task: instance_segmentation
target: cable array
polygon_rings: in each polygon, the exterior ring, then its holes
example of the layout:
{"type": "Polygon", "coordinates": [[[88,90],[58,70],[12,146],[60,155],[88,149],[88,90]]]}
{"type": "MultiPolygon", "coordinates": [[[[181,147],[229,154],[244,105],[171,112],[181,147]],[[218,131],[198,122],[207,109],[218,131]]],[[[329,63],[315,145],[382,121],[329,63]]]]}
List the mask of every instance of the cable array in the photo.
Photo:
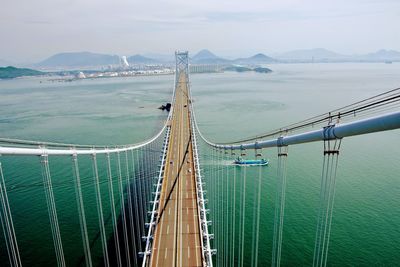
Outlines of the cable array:
{"type": "MultiPolygon", "coordinates": [[[[217,250],[216,265],[221,266],[229,265],[228,250],[232,258],[233,265],[243,266],[246,260],[244,250],[247,238],[247,231],[245,231],[247,213],[246,208],[249,202],[246,196],[246,168],[241,168],[238,178],[234,170],[234,177],[239,179],[239,190],[240,194],[239,203],[234,200],[234,206],[239,210],[238,233],[236,233],[236,221],[233,217],[233,238],[227,242],[232,242],[233,249],[228,249],[220,244],[226,242],[227,232],[221,233],[221,224],[225,227],[230,227],[224,216],[224,206],[229,207],[228,194],[226,183],[231,183],[227,169],[226,180],[221,180],[220,165],[225,165],[218,155],[231,151],[231,156],[238,150],[245,161],[245,149],[256,149],[274,147],[278,147],[277,185],[276,190],[273,240],[271,266],[280,266],[281,262],[286,189],[287,159],[288,146],[303,143],[319,141],[324,141],[324,159],[321,183],[320,200],[313,262],[313,266],[326,266],[328,253],[335,189],[338,148],[343,137],[359,135],[375,132],[392,130],[400,128],[400,114],[398,110],[400,106],[400,87],[331,111],[257,136],[224,143],[214,143],[205,138],[200,131],[195,115],[193,115],[196,130],[204,143],[203,154],[211,154],[214,167],[207,180],[213,189],[211,211],[214,224],[215,238],[213,245],[217,250]],[[308,130],[319,126],[319,130],[308,130]],[[275,139],[265,140],[260,140],[269,137],[275,139]],[[245,143],[253,140],[255,143],[245,143]]],[[[258,186],[254,188],[253,214],[252,235],[251,266],[258,266],[258,244],[260,219],[260,202],[262,172],[260,167],[259,173],[258,186]]],[[[235,217],[236,212],[232,211],[231,216],[235,217]]],[[[195,114],[193,105],[191,113],[195,114]]]]}
{"type": "Polygon", "coordinates": [[[336,176],[337,172],[339,151],[341,143],[341,139],[333,141],[324,141],[324,155],[320,196],[320,204],[317,222],[316,236],[314,249],[313,266],[320,266],[318,267],[326,266],[327,262],[329,243],[334,202],[336,182],[336,176]]]}
{"type": "Polygon", "coordinates": [[[287,166],[288,146],[278,146],[278,155],[277,178],[277,182],[275,200],[274,230],[273,238],[272,261],[271,266],[280,266],[281,260],[281,253],[283,234],[284,211],[285,203],[286,186],[287,166]]]}
{"type": "Polygon", "coordinates": [[[54,196],[52,183],[50,171],[49,164],[48,156],[44,154],[41,157],[42,174],[44,187],[50,223],[54,245],[57,261],[58,266],[66,266],[64,257],[64,253],[59,226],[59,222],[58,220],[55,200],[54,196]]]}
{"type": "Polygon", "coordinates": [[[16,235],[10,207],[8,197],[3,171],[1,161],[0,163],[0,198],[1,202],[0,215],[0,219],[3,231],[5,238],[7,251],[11,267],[12,266],[22,266],[16,235]]]}

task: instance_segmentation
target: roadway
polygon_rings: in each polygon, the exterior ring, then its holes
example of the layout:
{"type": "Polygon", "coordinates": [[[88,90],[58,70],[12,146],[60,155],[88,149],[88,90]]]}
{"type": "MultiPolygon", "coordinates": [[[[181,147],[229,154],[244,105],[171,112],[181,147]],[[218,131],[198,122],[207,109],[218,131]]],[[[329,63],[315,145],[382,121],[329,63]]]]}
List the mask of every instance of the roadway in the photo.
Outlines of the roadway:
{"type": "Polygon", "coordinates": [[[180,75],[177,87],[171,123],[171,133],[169,143],[160,199],[158,214],[161,215],[160,220],[155,229],[154,239],[150,262],[150,266],[203,266],[201,249],[200,230],[198,215],[198,208],[197,204],[193,154],[191,140],[189,109],[188,89],[186,83],[186,79],[185,75],[180,75]]]}

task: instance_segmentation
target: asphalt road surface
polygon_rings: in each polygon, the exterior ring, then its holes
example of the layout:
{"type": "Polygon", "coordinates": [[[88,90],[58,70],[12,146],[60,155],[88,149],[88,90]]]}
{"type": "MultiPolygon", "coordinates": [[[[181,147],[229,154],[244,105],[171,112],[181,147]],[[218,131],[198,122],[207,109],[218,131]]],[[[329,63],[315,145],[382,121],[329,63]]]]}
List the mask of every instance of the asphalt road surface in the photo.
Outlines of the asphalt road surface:
{"type": "Polygon", "coordinates": [[[150,266],[202,266],[202,261],[200,229],[198,217],[198,208],[196,198],[196,188],[194,172],[193,154],[190,136],[191,134],[190,127],[188,90],[185,75],[181,75],[176,89],[176,95],[171,123],[171,132],[168,149],[159,207],[158,214],[163,210],[160,220],[156,227],[150,262],[150,266]],[[175,186],[173,186],[175,180],[175,186]]]}

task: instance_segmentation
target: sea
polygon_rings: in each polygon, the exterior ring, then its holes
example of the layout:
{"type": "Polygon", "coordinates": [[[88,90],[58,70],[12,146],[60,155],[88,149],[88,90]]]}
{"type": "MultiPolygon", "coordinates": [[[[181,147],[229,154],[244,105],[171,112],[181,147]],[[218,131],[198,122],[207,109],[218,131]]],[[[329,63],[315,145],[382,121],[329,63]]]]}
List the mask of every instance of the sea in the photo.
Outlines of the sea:
{"type": "MultiPolygon", "coordinates": [[[[274,72],[266,74],[250,72],[240,73],[234,72],[191,74],[190,84],[199,128],[206,138],[214,142],[228,142],[263,133],[333,110],[372,96],[400,87],[400,63],[312,63],[306,64],[273,64],[267,66],[274,72]]],[[[111,146],[136,143],[149,138],[160,130],[168,114],[157,107],[171,101],[174,79],[172,75],[77,80],[68,82],[42,77],[0,80],[0,137],[44,141],[111,146]]],[[[334,207],[327,266],[400,266],[400,130],[343,138],[339,158],[334,207]]],[[[323,142],[289,146],[287,165],[287,180],[281,262],[282,266],[312,266],[323,161],[323,142]]],[[[23,265],[29,266],[52,266],[56,264],[38,158],[0,156],[23,265]]],[[[261,187],[257,187],[258,167],[248,167],[246,183],[245,253],[244,266],[251,266],[251,254],[257,253],[259,267],[271,264],[274,221],[275,195],[277,183],[277,148],[261,151],[270,164],[261,170],[261,187]],[[259,188],[261,192],[259,232],[253,233],[253,208],[256,203],[256,193],[259,188]],[[260,238],[258,252],[251,251],[252,239],[255,234],[260,238]]],[[[71,171],[69,166],[52,170],[55,194],[67,262],[69,266],[78,266],[83,253],[81,244],[72,177],[64,174],[71,171]]],[[[3,235],[0,237],[0,266],[9,266],[3,235]]],[[[94,265],[101,265],[101,245],[93,247],[94,265]]],[[[82,183],[89,187],[91,176],[83,171],[82,183]]],[[[93,195],[84,190],[84,200],[93,203],[93,195]]],[[[93,217],[92,224],[92,232],[96,233],[97,217],[93,217]]],[[[242,179],[243,169],[237,169],[237,179],[242,179]]],[[[222,232],[216,227],[216,238],[223,238],[222,232]]],[[[218,163],[230,166],[231,158],[218,163]]],[[[204,172],[208,171],[207,164],[214,163],[205,161],[204,172]]],[[[238,182],[237,195],[243,193],[238,182]]],[[[208,151],[200,151],[203,156],[208,151]]]]}

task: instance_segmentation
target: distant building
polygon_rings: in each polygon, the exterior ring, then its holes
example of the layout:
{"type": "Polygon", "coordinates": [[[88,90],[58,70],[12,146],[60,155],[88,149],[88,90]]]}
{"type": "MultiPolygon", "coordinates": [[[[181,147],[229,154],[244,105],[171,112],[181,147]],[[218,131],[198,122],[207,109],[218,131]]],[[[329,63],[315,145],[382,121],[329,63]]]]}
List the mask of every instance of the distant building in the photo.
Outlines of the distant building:
{"type": "Polygon", "coordinates": [[[85,79],[86,77],[84,73],[83,72],[79,72],[76,76],[77,79],[85,79]]]}

